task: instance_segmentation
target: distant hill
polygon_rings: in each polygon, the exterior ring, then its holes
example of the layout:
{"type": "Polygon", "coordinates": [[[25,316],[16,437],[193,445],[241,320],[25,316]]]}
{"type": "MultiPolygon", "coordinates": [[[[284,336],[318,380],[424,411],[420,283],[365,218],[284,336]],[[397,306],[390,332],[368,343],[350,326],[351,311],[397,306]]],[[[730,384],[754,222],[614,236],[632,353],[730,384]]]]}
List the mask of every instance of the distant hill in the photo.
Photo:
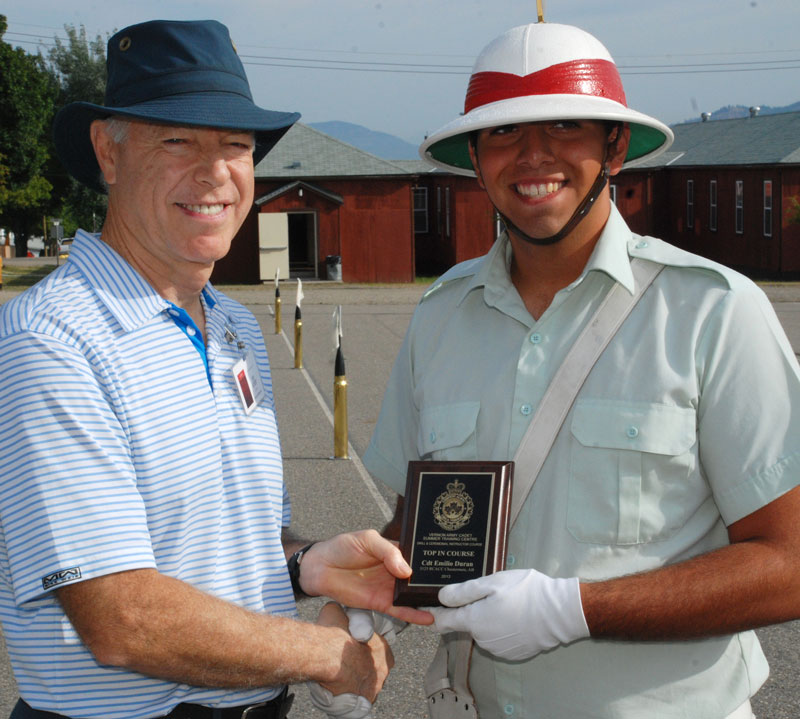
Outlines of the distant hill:
{"type": "Polygon", "coordinates": [[[360,125],[341,121],[325,121],[327,122],[308,123],[309,126],[346,143],[386,160],[419,159],[416,146],[390,134],[369,129],[360,125]]]}
{"type": "MultiPolygon", "coordinates": [[[[742,105],[729,105],[711,112],[710,120],[734,119],[748,117],[750,113],[750,107],[742,105]]],[[[800,111],[800,101],[790,105],[780,107],[760,106],[759,115],[766,115],[800,111]]],[[[700,122],[702,118],[698,116],[684,121],[685,122],[700,122]]]]}

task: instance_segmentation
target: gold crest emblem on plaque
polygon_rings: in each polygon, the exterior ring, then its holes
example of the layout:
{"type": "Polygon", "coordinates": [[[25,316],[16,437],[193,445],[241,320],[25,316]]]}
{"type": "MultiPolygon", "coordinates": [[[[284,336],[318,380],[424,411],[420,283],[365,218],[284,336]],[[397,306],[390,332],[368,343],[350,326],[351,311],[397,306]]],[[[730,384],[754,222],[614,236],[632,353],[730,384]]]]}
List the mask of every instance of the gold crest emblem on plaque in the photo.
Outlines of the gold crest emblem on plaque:
{"type": "Polygon", "coordinates": [[[474,509],[474,502],[470,495],[465,492],[465,484],[456,479],[452,482],[447,484],[447,490],[438,496],[433,505],[434,520],[439,526],[448,531],[455,531],[466,525],[472,516],[474,509]]]}

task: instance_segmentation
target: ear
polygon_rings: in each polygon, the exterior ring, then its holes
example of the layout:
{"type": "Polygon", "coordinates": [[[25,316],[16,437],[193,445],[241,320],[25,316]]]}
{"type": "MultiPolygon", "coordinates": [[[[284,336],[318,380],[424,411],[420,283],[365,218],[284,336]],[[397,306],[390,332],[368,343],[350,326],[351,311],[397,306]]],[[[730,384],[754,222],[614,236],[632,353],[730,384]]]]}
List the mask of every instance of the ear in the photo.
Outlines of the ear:
{"type": "Polygon", "coordinates": [[[470,157],[477,180],[480,187],[485,190],[486,188],[481,175],[480,166],[477,155],[477,149],[475,144],[468,138],[467,142],[470,157]]]}
{"type": "Polygon", "coordinates": [[[118,147],[111,137],[106,128],[106,124],[105,120],[96,120],[91,123],[90,130],[90,137],[99,166],[105,180],[108,185],[112,185],[116,183],[118,147]]]}
{"type": "Polygon", "coordinates": [[[613,131],[612,135],[609,139],[609,153],[608,162],[610,170],[610,175],[615,175],[619,173],[623,166],[628,149],[630,140],[630,126],[626,123],[613,131]]]}

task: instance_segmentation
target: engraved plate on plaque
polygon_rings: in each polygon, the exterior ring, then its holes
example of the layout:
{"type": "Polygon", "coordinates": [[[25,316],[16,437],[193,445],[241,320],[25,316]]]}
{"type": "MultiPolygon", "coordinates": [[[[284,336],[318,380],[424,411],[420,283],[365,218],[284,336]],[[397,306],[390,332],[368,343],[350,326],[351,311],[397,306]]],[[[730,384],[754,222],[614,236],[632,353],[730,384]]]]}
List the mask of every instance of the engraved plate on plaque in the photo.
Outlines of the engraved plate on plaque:
{"type": "Polygon", "coordinates": [[[438,606],[438,589],[447,584],[460,582],[490,574],[503,568],[505,564],[513,468],[513,462],[466,461],[434,462],[413,461],[409,464],[399,548],[414,571],[408,580],[396,580],[394,604],[406,606],[438,606]]]}

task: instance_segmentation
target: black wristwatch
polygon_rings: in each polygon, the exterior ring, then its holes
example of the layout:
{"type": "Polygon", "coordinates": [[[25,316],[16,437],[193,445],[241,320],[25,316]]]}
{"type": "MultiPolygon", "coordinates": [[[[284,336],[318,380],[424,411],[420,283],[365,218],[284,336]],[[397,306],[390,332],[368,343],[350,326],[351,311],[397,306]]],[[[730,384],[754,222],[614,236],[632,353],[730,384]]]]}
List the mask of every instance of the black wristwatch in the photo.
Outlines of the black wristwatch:
{"type": "Polygon", "coordinates": [[[309,596],[302,589],[300,585],[300,566],[302,558],[307,551],[316,543],[313,542],[294,553],[289,559],[287,563],[288,570],[291,583],[295,595],[304,596],[309,596]]]}

